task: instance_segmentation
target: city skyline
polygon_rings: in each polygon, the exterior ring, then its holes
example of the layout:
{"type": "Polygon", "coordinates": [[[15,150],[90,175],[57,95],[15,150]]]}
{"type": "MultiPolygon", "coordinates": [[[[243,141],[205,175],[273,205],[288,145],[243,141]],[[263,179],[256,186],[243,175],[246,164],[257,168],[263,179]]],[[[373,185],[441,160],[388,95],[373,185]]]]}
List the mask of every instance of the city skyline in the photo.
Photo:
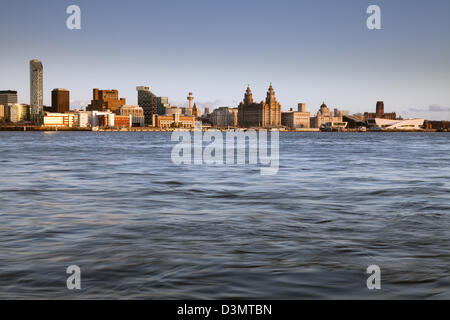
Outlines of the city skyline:
{"type": "Polygon", "coordinates": [[[450,22],[444,17],[450,6],[447,0],[428,3],[416,1],[376,1],[382,10],[383,30],[370,31],[365,26],[367,1],[351,1],[341,4],[325,1],[298,3],[281,1],[275,6],[269,2],[245,2],[209,3],[202,1],[187,4],[176,1],[151,4],[152,8],[157,14],[153,20],[145,19],[145,12],[150,5],[140,1],[132,1],[129,5],[107,4],[103,1],[94,2],[77,1],[82,11],[82,29],[74,31],[65,27],[67,0],[60,3],[23,1],[4,4],[9,20],[0,19],[1,33],[10,49],[0,52],[0,90],[18,90],[19,102],[29,104],[29,74],[27,62],[36,58],[44,63],[44,105],[51,105],[51,89],[63,87],[71,91],[71,107],[86,107],[90,100],[92,88],[117,89],[130,105],[137,104],[136,86],[147,86],[159,96],[168,97],[171,105],[187,106],[186,94],[193,91],[198,107],[210,106],[211,110],[223,106],[237,107],[242,97],[242,88],[250,84],[257,102],[264,100],[264,93],[269,83],[273,81],[283,111],[296,107],[298,102],[305,102],[309,111],[315,112],[324,100],[330,106],[356,113],[373,110],[375,101],[384,100],[387,111],[394,111],[404,117],[421,117],[432,120],[450,120],[450,94],[447,89],[450,84],[450,63],[447,58],[450,53],[450,47],[445,30],[450,30],[450,22]],[[286,18],[276,24],[258,22],[252,25],[248,20],[266,20],[272,16],[286,18]],[[38,11],[42,19],[34,23],[38,11]],[[112,23],[120,18],[121,23],[112,23]]]}

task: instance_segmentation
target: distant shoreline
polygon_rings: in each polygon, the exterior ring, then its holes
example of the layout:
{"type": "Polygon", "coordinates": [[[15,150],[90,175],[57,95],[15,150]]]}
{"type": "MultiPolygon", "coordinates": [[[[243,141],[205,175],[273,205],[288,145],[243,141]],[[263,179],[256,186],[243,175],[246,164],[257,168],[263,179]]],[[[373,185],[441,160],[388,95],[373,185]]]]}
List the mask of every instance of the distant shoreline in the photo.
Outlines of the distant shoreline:
{"type": "MultiPolygon", "coordinates": [[[[16,132],[20,131],[25,132],[29,131],[38,132],[54,131],[55,132],[59,131],[66,132],[172,132],[176,130],[195,131],[192,129],[188,129],[176,128],[166,129],[147,127],[116,128],[101,128],[94,130],[91,128],[81,128],[77,127],[73,128],[62,127],[51,127],[29,126],[0,126],[0,131],[16,132]]],[[[415,132],[425,133],[430,132],[448,132],[448,130],[427,129],[421,130],[367,130],[366,132],[362,132],[357,129],[346,129],[342,131],[331,131],[333,132],[352,133],[359,132],[357,133],[378,132],[406,132],[410,133],[415,132]]],[[[320,129],[310,128],[311,129],[291,130],[281,130],[278,132],[282,133],[287,132],[292,133],[319,132],[330,133],[330,131],[320,131],[320,129]]],[[[223,132],[229,130],[233,130],[232,128],[228,129],[218,128],[203,129],[203,131],[214,130],[219,130],[223,132]]],[[[263,128],[250,128],[257,131],[263,128]]],[[[239,128],[242,130],[250,130],[247,128],[239,128]]]]}

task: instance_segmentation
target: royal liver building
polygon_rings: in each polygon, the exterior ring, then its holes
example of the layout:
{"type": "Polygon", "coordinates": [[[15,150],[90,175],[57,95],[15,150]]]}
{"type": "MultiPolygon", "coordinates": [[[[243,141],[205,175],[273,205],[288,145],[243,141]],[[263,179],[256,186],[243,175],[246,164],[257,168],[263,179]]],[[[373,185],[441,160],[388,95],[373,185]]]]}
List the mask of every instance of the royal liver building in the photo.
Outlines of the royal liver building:
{"type": "Polygon", "coordinates": [[[34,124],[41,124],[41,120],[43,115],[43,66],[41,62],[35,59],[30,61],[30,97],[31,115],[31,119],[34,124]]]}
{"type": "Polygon", "coordinates": [[[253,102],[253,97],[249,86],[247,89],[242,103],[241,102],[238,108],[238,123],[240,127],[250,128],[253,127],[276,128],[281,126],[281,104],[276,99],[272,84],[270,84],[265,101],[258,103],[253,102]]]}

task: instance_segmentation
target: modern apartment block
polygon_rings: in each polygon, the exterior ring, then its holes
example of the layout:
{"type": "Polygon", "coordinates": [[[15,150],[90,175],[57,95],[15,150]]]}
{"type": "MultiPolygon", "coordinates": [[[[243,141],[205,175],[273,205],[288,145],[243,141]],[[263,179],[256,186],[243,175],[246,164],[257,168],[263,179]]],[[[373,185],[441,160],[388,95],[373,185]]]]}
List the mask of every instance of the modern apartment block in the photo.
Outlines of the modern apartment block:
{"type": "Polygon", "coordinates": [[[69,111],[70,109],[70,94],[69,90],[60,88],[59,88],[52,90],[52,105],[51,112],[58,113],[64,113],[69,111]]]}
{"type": "Polygon", "coordinates": [[[93,98],[85,110],[90,111],[105,111],[109,110],[114,113],[118,108],[126,104],[126,98],[120,98],[119,100],[119,95],[118,90],[112,89],[114,90],[100,90],[96,88],[93,91],[93,98]]]}
{"type": "Polygon", "coordinates": [[[36,59],[30,60],[30,95],[31,117],[31,121],[35,124],[41,124],[42,120],[43,112],[43,67],[42,62],[36,59]]]}

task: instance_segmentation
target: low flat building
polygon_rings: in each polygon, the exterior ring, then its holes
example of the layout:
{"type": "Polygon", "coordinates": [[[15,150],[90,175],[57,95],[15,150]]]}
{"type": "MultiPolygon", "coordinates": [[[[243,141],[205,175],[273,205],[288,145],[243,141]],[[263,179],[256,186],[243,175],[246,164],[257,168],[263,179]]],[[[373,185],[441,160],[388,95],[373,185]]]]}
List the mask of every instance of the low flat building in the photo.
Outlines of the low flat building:
{"type": "Polygon", "coordinates": [[[155,127],[162,128],[194,128],[195,124],[195,117],[193,116],[182,116],[178,114],[174,114],[169,116],[167,115],[161,116],[163,115],[153,115],[153,123],[155,127]]]}
{"type": "Polygon", "coordinates": [[[424,128],[428,129],[437,130],[450,130],[450,121],[434,121],[426,120],[424,123],[424,128]]]}
{"type": "Polygon", "coordinates": [[[79,121],[78,119],[79,115],[75,113],[47,113],[43,118],[43,126],[48,127],[67,127],[69,128],[78,126],[79,121]]]}
{"type": "Polygon", "coordinates": [[[368,128],[374,130],[422,130],[424,123],[425,119],[405,119],[407,120],[399,119],[395,120],[379,118],[373,118],[371,119],[367,119],[368,128]]]}

